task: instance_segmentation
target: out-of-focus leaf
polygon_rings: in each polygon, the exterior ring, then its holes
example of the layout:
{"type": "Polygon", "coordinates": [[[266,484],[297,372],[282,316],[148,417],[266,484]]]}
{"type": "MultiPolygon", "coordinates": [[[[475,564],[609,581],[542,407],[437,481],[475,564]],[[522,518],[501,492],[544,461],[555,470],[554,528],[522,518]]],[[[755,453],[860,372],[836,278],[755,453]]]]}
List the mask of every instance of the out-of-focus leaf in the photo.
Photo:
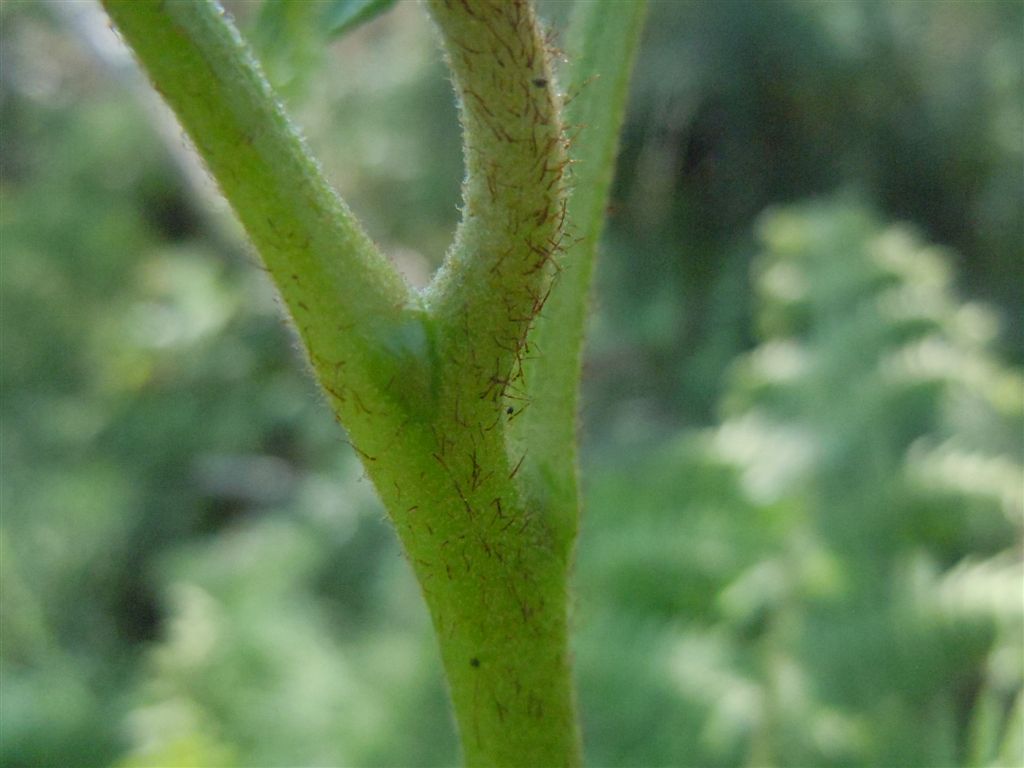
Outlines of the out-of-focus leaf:
{"type": "Polygon", "coordinates": [[[305,94],[309,81],[323,61],[323,53],[329,40],[338,38],[387,11],[395,4],[395,0],[330,0],[326,2],[313,2],[309,0],[267,0],[261,6],[249,31],[249,38],[272,85],[287,97],[300,100],[305,94]]]}
{"type": "Polygon", "coordinates": [[[275,88],[285,96],[294,99],[301,99],[310,79],[321,63],[326,40],[321,22],[325,7],[320,3],[291,0],[270,0],[262,5],[248,33],[249,39],[257,53],[265,72],[275,88]]]}
{"type": "Polygon", "coordinates": [[[395,5],[396,0],[335,0],[329,3],[323,19],[329,37],[339,37],[382,14],[395,5]]]}

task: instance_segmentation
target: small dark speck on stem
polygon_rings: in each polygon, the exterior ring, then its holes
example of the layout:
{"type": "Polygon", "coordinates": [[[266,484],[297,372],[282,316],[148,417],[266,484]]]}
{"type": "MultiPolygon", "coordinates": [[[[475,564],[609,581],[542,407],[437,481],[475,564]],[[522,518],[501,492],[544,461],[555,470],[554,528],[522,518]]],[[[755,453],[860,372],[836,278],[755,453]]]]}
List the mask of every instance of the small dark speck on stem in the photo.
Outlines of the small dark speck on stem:
{"type": "Polygon", "coordinates": [[[472,657],[469,662],[471,667],[475,668],[479,668],[480,664],[480,660],[476,657],[472,657]]]}

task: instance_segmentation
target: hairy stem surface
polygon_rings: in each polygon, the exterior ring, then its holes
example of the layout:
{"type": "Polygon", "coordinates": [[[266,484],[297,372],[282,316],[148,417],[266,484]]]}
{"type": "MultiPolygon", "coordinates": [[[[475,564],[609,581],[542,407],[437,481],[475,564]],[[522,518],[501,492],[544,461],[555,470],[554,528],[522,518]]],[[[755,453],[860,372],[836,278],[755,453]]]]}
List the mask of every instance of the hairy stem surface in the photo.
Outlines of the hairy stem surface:
{"type": "Polygon", "coordinates": [[[579,155],[594,166],[577,179],[589,186],[570,204],[568,182],[569,147],[562,122],[562,99],[555,85],[549,48],[528,0],[428,0],[427,6],[440,31],[459,102],[465,141],[464,217],[443,268],[422,298],[409,291],[320,175],[234,27],[213,2],[155,2],[103,0],[108,12],[189,134],[258,249],[306,346],[313,368],[380,494],[424,593],[438,638],[468,766],[575,766],[581,762],[567,639],[567,583],[577,518],[573,423],[585,296],[622,108],[626,74],[640,16],[633,3],[597,3],[578,26],[620,58],[605,59],[585,45],[581,61],[607,65],[608,84],[584,94],[584,117],[598,125],[599,148],[579,155]],[[577,210],[583,222],[574,236],[584,248],[569,281],[558,284],[577,210]],[[603,35],[601,26],[625,21],[627,28],[603,35]],[[540,320],[550,298],[557,309],[550,320],[540,320]]]}

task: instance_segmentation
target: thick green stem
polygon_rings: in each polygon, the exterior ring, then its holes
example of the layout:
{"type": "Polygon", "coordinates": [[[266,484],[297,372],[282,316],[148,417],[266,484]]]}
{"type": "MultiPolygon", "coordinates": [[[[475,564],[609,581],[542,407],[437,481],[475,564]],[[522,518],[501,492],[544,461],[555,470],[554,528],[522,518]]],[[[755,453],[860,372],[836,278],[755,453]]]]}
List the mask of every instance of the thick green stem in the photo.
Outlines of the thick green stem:
{"type": "Polygon", "coordinates": [[[522,373],[530,331],[547,298],[561,249],[567,203],[564,175],[567,163],[558,96],[554,84],[549,53],[530,4],[522,0],[429,1],[428,7],[441,33],[460,104],[465,146],[464,217],[444,267],[427,293],[428,304],[436,321],[441,392],[433,457],[447,486],[438,509],[422,514],[403,539],[421,579],[440,642],[468,765],[572,766],[580,762],[567,641],[567,577],[576,511],[550,503],[548,486],[521,470],[530,447],[509,440],[509,427],[528,405],[522,373]]]}
{"type": "MultiPolygon", "coordinates": [[[[415,508],[401,517],[398,529],[425,596],[439,643],[461,737],[464,761],[467,766],[578,766],[580,752],[571,680],[566,617],[567,563],[554,548],[541,516],[517,503],[505,482],[486,483],[488,490],[471,490],[472,480],[453,470],[451,477],[438,478],[428,463],[424,464],[425,477],[438,479],[437,494],[417,493],[415,508]],[[495,504],[482,502],[490,494],[495,504]]],[[[443,461],[451,467],[469,457],[470,449],[452,447],[443,461]]]]}
{"type": "Polygon", "coordinates": [[[567,216],[578,210],[585,220],[579,231],[588,259],[596,240],[621,111],[625,78],[640,12],[619,11],[630,27],[601,37],[601,19],[616,23],[609,9],[630,3],[604,3],[585,33],[600,36],[624,61],[608,63],[610,89],[594,88],[590,112],[602,147],[582,156],[596,168],[580,182],[579,202],[570,205],[566,181],[567,147],[548,48],[528,0],[429,0],[428,7],[441,32],[458,95],[465,137],[464,217],[445,265],[419,304],[324,181],[232,26],[210,1],[104,0],[108,11],[189,133],[255,243],[295,322],[319,378],[385,503],[422,587],[438,637],[468,766],[575,766],[581,762],[567,643],[567,582],[577,518],[573,416],[589,261],[580,261],[555,310],[570,326],[560,337],[541,316],[567,248],[567,216]],[[528,375],[539,352],[551,361],[551,381],[528,375]],[[607,97],[608,116],[596,102],[607,97]]]}

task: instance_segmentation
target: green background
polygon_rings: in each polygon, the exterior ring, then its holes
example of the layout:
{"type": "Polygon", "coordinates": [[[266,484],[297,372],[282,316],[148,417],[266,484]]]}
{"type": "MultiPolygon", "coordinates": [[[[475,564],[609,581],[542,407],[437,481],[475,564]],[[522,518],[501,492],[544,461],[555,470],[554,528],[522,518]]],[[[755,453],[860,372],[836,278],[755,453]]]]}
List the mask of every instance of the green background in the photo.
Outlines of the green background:
{"type": "MultiPolygon", "coordinates": [[[[1024,213],[1024,6],[1016,2],[733,1],[652,3],[637,68],[593,301],[581,427],[585,503],[571,619],[587,759],[593,766],[1015,766],[1023,763],[1021,530],[1024,525],[1024,336],[1021,331],[1024,213]]],[[[371,487],[311,380],[267,280],[178,130],[132,67],[97,8],[85,3],[6,2],[0,9],[2,396],[0,571],[0,763],[6,766],[422,766],[453,764],[456,745],[425,609],[371,487]]],[[[462,154],[450,88],[424,11],[408,2],[336,41],[321,23],[329,3],[270,7],[229,4],[331,177],[375,239],[413,281],[423,284],[441,259],[457,219],[462,154]]],[[[541,4],[556,30],[565,22],[567,3],[541,4]]]]}

